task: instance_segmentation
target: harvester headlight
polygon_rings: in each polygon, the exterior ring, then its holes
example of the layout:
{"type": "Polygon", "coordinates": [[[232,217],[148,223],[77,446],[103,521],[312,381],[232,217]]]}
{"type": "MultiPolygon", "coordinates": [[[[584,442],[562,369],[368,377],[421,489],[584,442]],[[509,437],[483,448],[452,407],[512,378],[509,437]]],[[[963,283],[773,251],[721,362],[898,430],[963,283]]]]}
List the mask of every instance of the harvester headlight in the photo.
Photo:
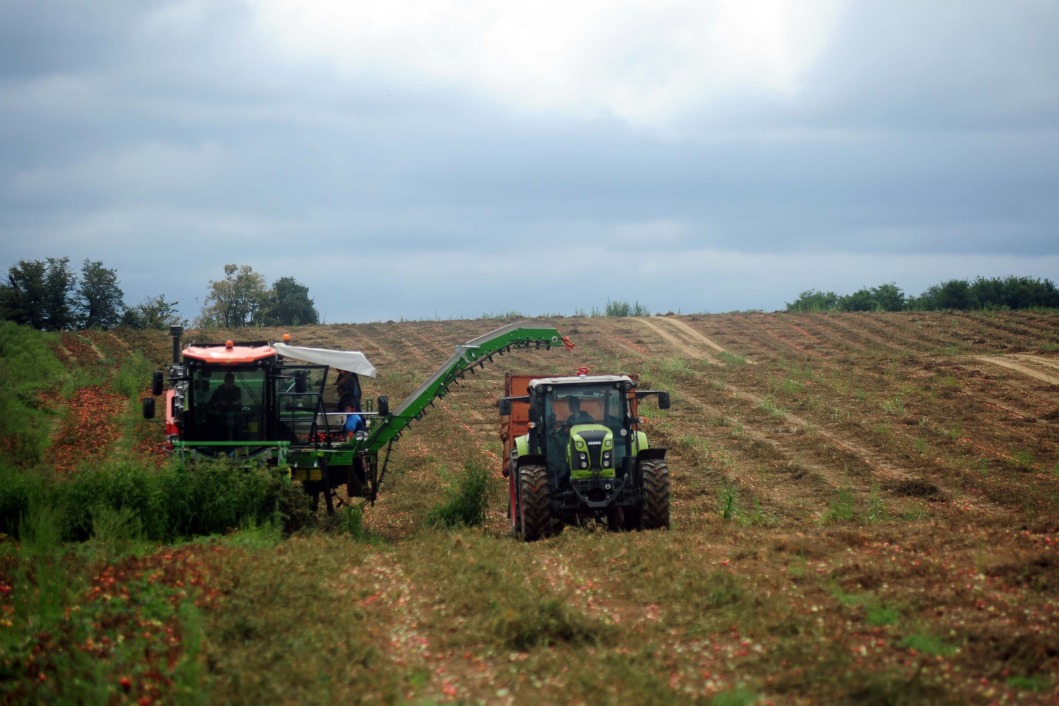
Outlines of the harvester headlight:
{"type": "Polygon", "coordinates": [[[587,460],[582,460],[581,463],[581,468],[584,469],[588,468],[588,464],[587,460]]]}
{"type": "Polygon", "coordinates": [[[579,450],[585,450],[586,447],[584,441],[580,440],[576,440],[575,447],[579,450]]]}
{"type": "Polygon", "coordinates": [[[368,437],[368,433],[363,430],[359,430],[354,433],[354,439],[359,442],[365,441],[368,437]]]}
{"type": "Polygon", "coordinates": [[[628,434],[628,430],[624,428],[623,427],[620,431],[620,435],[623,437],[627,436],[628,434]]]}

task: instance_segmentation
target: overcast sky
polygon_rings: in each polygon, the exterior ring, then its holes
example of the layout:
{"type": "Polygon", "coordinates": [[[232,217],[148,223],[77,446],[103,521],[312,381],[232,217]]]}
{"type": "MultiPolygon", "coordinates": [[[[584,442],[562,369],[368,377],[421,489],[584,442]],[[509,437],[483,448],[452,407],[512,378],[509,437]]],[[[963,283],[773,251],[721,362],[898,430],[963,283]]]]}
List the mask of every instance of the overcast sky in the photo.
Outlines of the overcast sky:
{"type": "Polygon", "coordinates": [[[68,256],[76,271],[87,257],[117,271],[128,305],[162,293],[192,320],[226,263],[249,265],[271,282],[288,275],[307,285],[325,323],[468,317],[517,311],[525,315],[591,313],[612,299],[680,313],[781,309],[808,288],[844,294],[893,281],[911,296],[947,279],[1021,275],[1059,280],[1059,3],[1054,0],[704,0],[364,1],[221,0],[0,0],[0,266],[3,274],[18,261],[68,256]]]}

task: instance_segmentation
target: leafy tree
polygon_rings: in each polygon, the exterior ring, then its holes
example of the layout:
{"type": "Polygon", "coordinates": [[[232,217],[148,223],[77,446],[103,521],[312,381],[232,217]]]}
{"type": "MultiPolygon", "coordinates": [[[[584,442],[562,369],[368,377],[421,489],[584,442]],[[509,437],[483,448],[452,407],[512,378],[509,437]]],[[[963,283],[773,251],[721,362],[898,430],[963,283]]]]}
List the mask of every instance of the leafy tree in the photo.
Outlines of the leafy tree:
{"type": "Polygon", "coordinates": [[[118,284],[117,274],[115,270],[105,268],[102,262],[86,260],[83,264],[78,292],[79,298],[77,305],[81,327],[85,329],[94,328],[110,329],[121,323],[124,307],[124,295],[118,284]]]}
{"type": "Polygon", "coordinates": [[[43,305],[45,298],[45,277],[46,267],[44,262],[39,261],[19,261],[18,264],[9,268],[7,282],[0,289],[0,308],[4,319],[39,329],[43,329],[43,305]]]}
{"type": "Polygon", "coordinates": [[[839,304],[839,296],[834,292],[821,292],[814,290],[808,290],[800,294],[798,298],[793,302],[785,304],[787,311],[831,311],[837,309],[839,304]]]}
{"type": "Polygon", "coordinates": [[[293,326],[319,323],[319,316],[313,301],[308,295],[308,287],[300,284],[293,277],[283,277],[274,282],[268,294],[262,313],[262,324],[272,326],[293,326]]]}
{"type": "Polygon", "coordinates": [[[61,258],[47,258],[48,265],[45,280],[45,305],[46,317],[45,326],[47,330],[58,331],[72,329],[76,326],[76,317],[73,307],[73,299],[72,295],[76,282],[76,276],[70,268],[68,256],[61,258]]]}
{"type": "Polygon", "coordinates": [[[263,276],[253,271],[249,265],[226,264],[224,268],[225,276],[223,280],[210,282],[210,290],[196,324],[202,327],[212,327],[233,328],[260,325],[262,309],[267,299],[267,292],[263,276]]]}
{"type": "Polygon", "coordinates": [[[966,310],[974,308],[975,304],[973,300],[970,284],[965,280],[948,280],[938,285],[934,285],[927,289],[915,302],[917,308],[929,310],[966,310]]]}
{"type": "Polygon", "coordinates": [[[45,261],[21,261],[9,268],[7,284],[0,287],[0,309],[5,319],[30,326],[36,329],[57,331],[74,328],[76,320],[71,303],[71,294],[75,285],[75,276],[69,267],[69,258],[49,258],[45,261]]]}
{"type": "Polygon", "coordinates": [[[891,283],[869,289],[863,288],[852,294],[841,297],[839,301],[839,308],[845,311],[902,311],[906,305],[904,293],[895,285],[891,283]]]}
{"type": "Polygon", "coordinates": [[[905,309],[907,304],[905,295],[903,291],[893,283],[889,283],[878,286],[872,289],[872,294],[876,304],[876,309],[884,311],[901,311],[905,309]]]}
{"type": "Polygon", "coordinates": [[[180,317],[179,313],[175,308],[179,302],[167,302],[163,294],[155,297],[147,297],[141,304],[126,309],[121,321],[121,325],[132,329],[143,330],[155,329],[164,330],[172,326],[188,326],[187,320],[180,317]]]}
{"type": "Polygon", "coordinates": [[[839,308],[844,311],[858,312],[863,311],[872,311],[876,310],[876,301],[871,290],[863,288],[851,294],[841,297],[839,303],[839,308]]]}
{"type": "Polygon", "coordinates": [[[1050,280],[1037,280],[1027,277],[1010,276],[1004,279],[998,278],[987,279],[979,277],[970,286],[971,294],[977,307],[984,308],[1021,309],[1035,307],[1059,307],[1059,291],[1050,280]]]}

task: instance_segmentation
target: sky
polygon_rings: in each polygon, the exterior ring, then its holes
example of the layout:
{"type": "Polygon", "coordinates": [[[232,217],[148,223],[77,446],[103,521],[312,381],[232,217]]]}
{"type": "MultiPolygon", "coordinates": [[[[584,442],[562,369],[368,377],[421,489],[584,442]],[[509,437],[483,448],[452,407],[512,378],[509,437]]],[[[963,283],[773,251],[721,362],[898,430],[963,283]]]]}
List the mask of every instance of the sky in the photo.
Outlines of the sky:
{"type": "Polygon", "coordinates": [[[228,0],[0,0],[0,273],[22,261],[67,256],[76,271],[87,258],[116,271],[128,305],[162,294],[192,321],[227,263],[250,266],[269,283],[286,276],[306,285],[324,323],[578,314],[604,310],[608,301],[637,303],[655,314],[781,310],[807,289],[840,293],[893,282],[912,297],[945,280],[1019,276],[1059,280],[1059,1],[1045,0],[537,0],[522,3],[478,0],[228,0]]]}

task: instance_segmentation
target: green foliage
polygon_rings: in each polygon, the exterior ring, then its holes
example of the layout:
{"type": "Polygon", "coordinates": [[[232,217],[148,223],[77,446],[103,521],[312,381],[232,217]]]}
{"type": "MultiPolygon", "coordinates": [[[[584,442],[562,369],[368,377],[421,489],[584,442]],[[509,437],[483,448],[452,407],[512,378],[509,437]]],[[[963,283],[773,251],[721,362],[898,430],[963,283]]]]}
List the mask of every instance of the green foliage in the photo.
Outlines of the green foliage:
{"type": "Polygon", "coordinates": [[[101,261],[92,261],[85,259],[82,268],[80,282],[77,289],[78,299],[76,305],[79,326],[84,329],[108,329],[116,327],[121,322],[124,306],[122,290],[119,288],[116,270],[106,269],[101,261]]]}
{"type": "Polygon", "coordinates": [[[137,400],[143,391],[146,382],[150,380],[155,366],[138,351],[134,351],[119,363],[112,380],[112,385],[116,391],[132,400],[137,400]]]}
{"type": "Polygon", "coordinates": [[[915,650],[920,653],[938,656],[946,656],[954,654],[957,651],[955,647],[947,644],[936,636],[924,634],[915,634],[904,637],[899,644],[906,649],[915,650]]]}
{"type": "Polygon", "coordinates": [[[209,282],[210,289],[195,325],[205,327],[236,328],[261,324],[261,316],[267,300],[267,293],[264,277],[247,265],[226,264],[224,267],[225,279],[209,282]]]}
{"type": "MultiPolygon", "coordinates": [[[[100,533],[113,535],[122,526],[134,536],[154,541],[171,541],[178,538],[224,533],[231,530],[290,518],[293,514],[284,510],[306,503],[304,493],[286,478],[265,467],[245,468],[224,463],[200,463],[187,467],[172,463],[160,469],[146,468],[135,463],[119,461],[58,478],[1,469],[0,516],[10,518],[24,517],[35,507],[54,507],[61,520],[61,536],[64,541],[83,541],[100,533]]],[[[0,530],[15,535],[22,530],[7,518],[6,525],[0,530]]]]}
{"type": "Polygon", "coordinates": [[[267,326],[293,326],[319,324],[319,316],[313,301],[308,295],[308,287],[299,283],[292,277],[287,276],[276,280],[266,295],[261,314],[261,324],[267,326]]]}
{"type": "Polygon", "coordinates": [[[312,300],[308,295],[308,288],[291,277],[282,277],[266,290],[265,278],[247,265],[226,264],[224,268],[225,276],[223,280],[209,282],[210,290],[195,324],[201,327],[236,328],[251,326],[288,326],[319,324],[319,315],[312,300]]]}
{"type": "Polygon", "coordinates": [[[863,288],[851,294],[840,296],[833,292],[805,291],[794,301],[786,304],[786,310],[794,312],[862,311],[945,310],[1059,308],[1059,289],[1049,280],[1040,280],[1027,277],[1010,276],[1005,278],[978,278],[972,282],[964,280],[949,280],[930,287],[919,297],[906,297],[902,290],[892,283],[870,288],[863,288]]]}
{"type": "Polygon", "coordinates": [[[364,512],[362,506],[347,506],[342,508],[336,512],[336,527],[339,532],[358,540],[363,540],[368,539],[369,535],[364,525],[364,512]]]}
{"type": "Polygon", "coordinates": [[[837,311],[900,311],[906,308],[905,294],[895,284],[890,283],[871,288],[863,288],[849,295],[840,296],[833,292],[820,292],[812,289],[804,292],[794,301],[786,305],[786,311],[814,312],[837,311]]]}
{"type": "Polygon", "coordinates": [[[122,326],[138,330],[165,330],[172,326],[188,326],[188,321],[180,316],[176,309],[179,302],[168,302],[162,294],[155,297],[147,297],[139,305],[125,309],[121,322],[122,326]]]}
{"type": "Polygon", "coordinates": [[[760,698],[758,694],[743,685],[736,686],[736,688],[718,693],[710,702],[711,706],[750,706],[759,702],[760,698]]]}
{"type": "Polygon", "coordinates": [[[843,488],[839,490],[837,496],[822,517],[822,523],[827,524],[854,522],[857,516],[855,510],[855,499],[853,493],[848,489],[843,488]]]}
{"type": "Polygon", "coordinates": [[[464,473],[455,487],[450,486],[446,491],[447,498],[445,502],[430,509],[427,515],[427,523],[432,526],[456,527],[463,526],[472,527],[481,526],[484,522],[488,505],[488,489],[489,473],[483,465],[470,461],[466,466],[464,473]]]}
{"type": "Polygon", "coordinates": [[[720,513],[723,519],[729,521],[738,519],[741,511],[739,499],[739,491],[737,486],[733,483],[728,482],[723,485],[719,492],[719,499],[720,513]]]}
{"type": "Polygon", "coordinates": [[[646,307],[641,305],[638,301],[631,305],[627,301],[621,300],[617,300],[613,301],[608,299],[605,309],[605,316],[611,317],[650,316],[650,312],[646,307]]]}
{"type": "Polygon", "coordinates": [[[4,319],[27,325],[40,330],[58,331],[73,328],[77,322],[72,303],[76,277],[69,267],[69,257],[59,258],[49,258],[45,261],[21,261],[9,268],[7,284],[0,286],[0,314],[4,319]]]}
{"type": "Polygon", "coordinates": [[[53,351],[54,334],[47,334],[7,321],[0,321],[0,450],[0,464],[26,468],[40,462],[47,447],[50,417],[40,401],[40,393],[59,387],[67,377],[64,367],[53,351]]]}
{"type": "Polygon", "coordinates": [[[964,280],[950,280],[929,288],[919,297],[910,302],[910,307],[921,310],[1018,309],[1037,308],[1059,308],[1059,290],[1052,281],[1025,277],[1009,276],[1005,278],[978,278],[971,282],[964,280]]]}
{"type": "Polygon", "coordinates": [[[808,290],[801,293],[795,301],[786,304],[786,311],[813,312],[830,311],[838,309],[839,296],[834,292],[822,292],[815,290],[808,290]]]}

